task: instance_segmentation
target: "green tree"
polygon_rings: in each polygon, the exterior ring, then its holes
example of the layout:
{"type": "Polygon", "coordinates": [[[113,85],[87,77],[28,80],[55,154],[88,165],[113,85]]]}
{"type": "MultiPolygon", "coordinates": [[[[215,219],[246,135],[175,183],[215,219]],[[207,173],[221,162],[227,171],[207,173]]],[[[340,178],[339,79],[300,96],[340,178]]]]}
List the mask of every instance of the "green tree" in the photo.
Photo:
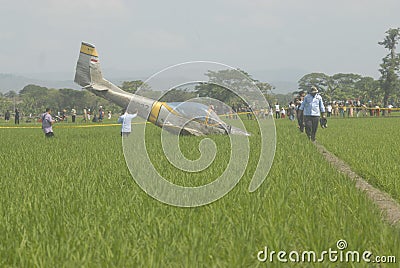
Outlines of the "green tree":
{"type": "Polygon", "coordinates": [[[329,87],[327,92],[330,99],[355,99],[359,98],[361,94],[360,90],[356,86],[358,82],[362,79],[362,75],[356,74],[351,73],[349,74],[339,73],[330,77],[329,87]]]}
{"type": "Polygon", "coordinates": [[[1,96],[0,97],[0,114],[4,114],[6,112],[4,111],[11,110],[13,108],[13,104],[12,99],[7,98],[3,95],[1,96]]]}
{"type": "Polygon", "coordinates": [[[383,46],[389,50],[389,54],[382,59],[382,63],[379,70],[381,74],[380,81],[381,87],[384,93],[383,102],[385,108],[389,103],[389,98],[397,93],[399,84],[399,76],[400,56],[396,52],[396,48],[400,38],[400,27],[395,29],[390,29],[386,31],[386,35],[383,41],[379,42],[378,44],[383,46]]]}
{"type": "MultiPolygon", "coordinates": [[[[256,85],[266,97],[273,87],[269,83],[261,82],[257,80],[252,78],[248,73],[242,70],[236,70],[228,69],[226,70],[212,71],[208,71],[205,75],[209,77],[209,83],[201,83],[195,87],[195,91],[199,97],[208,97],[217,99],[231,106],[233,105],[238,106],[245,105],[244,101],[238,96],[227,88],[231,88],[240,94],[240,92],[246,92],[247,96],[254,88],[256,85]]],[[[249,104],[254,105],[253,102],[249,104]]]]}
{"type": "Polygon", "coordinates": [[[381,101],[381,95],[382,97],[379,81],[376,80],[371,77],[363,77],[356,83],[355,87],[359,90],[360,94],[360,99],[361,99],[365,101],[369,101],[370,100],[375,103],[381,101]]]}
{"type": "Polygon", "coordinates": [[[20,102],[19,97],[17,92],[13,90],[11,90],[3,94],[4,99],[3,104],[5,108],[2,109],[10,110],[14,110],[20,102]]]}
{"type": "Polygon", "coordinates": [[[141,80],[136,80],[132,81],[124,81],[120,87],[123,90],[130,93],[135,93],[139,88],[144,86],[145,83],[141,80]]]}
{"type": "Polygon", "coordinates": [[[327,75],[323,73],[311,73],[303,76],[298,82],[298,88],[303,91],[307,92],[310,91],[311,86],[317,86],[318,88],[321,92],[325,92],[326,91],[329,84],[329,79],[331,78],[327,75]]]}
{"type": "Polygon", "coordinates": [[[22,109],[23,109],[25,113],[36,113],[44,110],[48,102],[49,98],[49,92],[47,88],[36,85],[31,84],[26,86],[19,92],[19,95],[22,101],[22,109]]]}
{"type": "Polygon", "coordinates": [[[380,87],[377,82],[377,81],[370,77],[364,77],[358,74],[350,73],[340,73],[329,76],[323,73],[311,73],[303,76],[299,81],[299,90],[308,91],[313,84],[318,87],[319,91],[323,94],[327,101],[353,99],[372,99],[376,101],[379,99],[380,93],[380,87]]]}
{"type": "Polygon", "coordinates": [[[4,94],[4,97],[10,98],[11,99],[18,96],[18,93],[16,91],[12,90],[9,91],[4,94]]]}
{"type": "Polygon", "coordinates": [[[195,86],[195,90],[196,94],[200,97],[208,97],[220,100],[221,102],[228,103],[233,101],[233,103],[232,104],[236,102],[236,94],[235,94],[229,90],[219,85],[214,84],[210,83],[201,83],[195,86]]]}

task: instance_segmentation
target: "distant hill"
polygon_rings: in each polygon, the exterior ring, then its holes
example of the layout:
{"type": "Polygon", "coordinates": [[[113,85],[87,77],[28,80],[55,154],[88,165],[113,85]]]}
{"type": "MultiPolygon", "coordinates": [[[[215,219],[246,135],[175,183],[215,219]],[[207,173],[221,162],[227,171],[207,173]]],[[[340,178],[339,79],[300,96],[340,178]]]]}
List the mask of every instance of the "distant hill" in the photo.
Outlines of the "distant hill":
{"type": "Polygon", "coordinates": [[[10,74],[0,74],[0,92],[3,93],[7,92],[11,90],[18,92],[22,89],[29,84],[33,84],[43,86],[49,88],[68,88],[79,89],[79,87],[70,80],[61,81],[43,80],[25,77],[25,76],[10,74]]]}

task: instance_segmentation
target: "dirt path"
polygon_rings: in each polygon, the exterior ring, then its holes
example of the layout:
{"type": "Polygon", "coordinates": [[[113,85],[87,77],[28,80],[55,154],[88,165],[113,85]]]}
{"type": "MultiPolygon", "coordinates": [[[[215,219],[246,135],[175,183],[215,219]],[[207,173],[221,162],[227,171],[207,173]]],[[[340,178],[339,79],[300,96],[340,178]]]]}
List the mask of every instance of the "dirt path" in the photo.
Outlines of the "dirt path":
{"type": "Polygon", "coordinates": [[[352,171],[349,165],[328,151],[325,147],[320,144],[316,142],[315,144],[317,148],[331,165],[335,167],[341,172],[345,174],[349,177],[356,182],[356,187],[367,194],[367,195],[379,208],[381,210],[384,217],[389,223],[394,225],[400,223],[400,204],[393,199],[390,195],[372,186],[356,173],[352,171]]]}

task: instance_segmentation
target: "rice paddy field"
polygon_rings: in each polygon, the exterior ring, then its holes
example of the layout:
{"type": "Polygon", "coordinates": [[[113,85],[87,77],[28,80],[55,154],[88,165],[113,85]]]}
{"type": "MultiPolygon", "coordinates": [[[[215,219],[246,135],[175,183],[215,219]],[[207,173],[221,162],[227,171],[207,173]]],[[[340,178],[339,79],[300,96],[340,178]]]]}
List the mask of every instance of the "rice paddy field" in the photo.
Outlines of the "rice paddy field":
{"type": "MultiPolygon", "coordinates": [[[[125,163],[118,126],[89,127],[67,124],[55,126],[55,139],[46,139],[39,128],[0,128],[0,267],[257,267],[381,267],[397,267],[400,260],[400,226],[390,225],[383,220],[377,206],[355,187],[354,183],[327,162],[312,143],[288,120],[276,120],[277,140],[276,153],[272,167],[263,184],[253,193],[247,192],[257,161],[260,140],[256,132],[250,138],[252,152],[244,176],[233,190],[216,202],[198,208],[180,208],[164,204],[148,196],[133,180],[125,163]],[[332,261],[327,257],[320,261],[298,263],[278,261],[275,254],[273,261],[259,261],[260,251],[308,251],[322,252],[332,250],[340,251],[337,246],[338,240],[345,240],[349,251],[371,251],[373,256],[395,256],[397,263],[355,262],[332,261]]],[[[399,118],[329,120],[329,129],[318,129],[317,140],[342,159],[349,163],[354,170],[380,189],[389,193],[398,200],[400,195],[398,176],[399,165],[398,134],[399,118]]],[[[156,168],[174,182],[190,185],[201,185],[200,176],[187,175],[170,166],[160,150],[156,135],[161,130],[149,124],[148,149],[154,156],[156,168]]],[[[222,172],[227,163],[226,152],[229,140],[222,136],[214,136],[219,150],[213,164],[204,172],[210,180],[222,172]]],[[[197,148],[201,137],[181,137],[180,146],[184,154],[196,158],[198,154],[197,148]]],[[[255,121],[244,121],[249,132],[256,127],[255,121]]]]}
{"type": "Polygon", "coordinates": [[[340,120],[330,120],[329,128],[320,132],[325,132],[324,135],[319,135],[319,139],[326,147],[331,152],[338,156],[349,164],[355,172],[361,176],[374,186],[388,193],[400,203],[400,133],[400,118],[366,118],[361,120],[354,119],[340,120]]]}

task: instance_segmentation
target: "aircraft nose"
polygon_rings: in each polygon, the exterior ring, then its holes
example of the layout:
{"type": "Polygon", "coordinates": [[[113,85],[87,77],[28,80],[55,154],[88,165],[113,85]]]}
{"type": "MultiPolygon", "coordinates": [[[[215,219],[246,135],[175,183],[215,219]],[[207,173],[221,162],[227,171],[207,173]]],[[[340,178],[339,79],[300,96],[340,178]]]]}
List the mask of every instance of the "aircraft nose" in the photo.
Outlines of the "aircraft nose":
{"type": "Polygon", "coordinates": [[[239,128],[233,126],[229,126],[230,128],[230,134],[237,135],[247,136],[251,136],[251,134],[239,128]]]}

